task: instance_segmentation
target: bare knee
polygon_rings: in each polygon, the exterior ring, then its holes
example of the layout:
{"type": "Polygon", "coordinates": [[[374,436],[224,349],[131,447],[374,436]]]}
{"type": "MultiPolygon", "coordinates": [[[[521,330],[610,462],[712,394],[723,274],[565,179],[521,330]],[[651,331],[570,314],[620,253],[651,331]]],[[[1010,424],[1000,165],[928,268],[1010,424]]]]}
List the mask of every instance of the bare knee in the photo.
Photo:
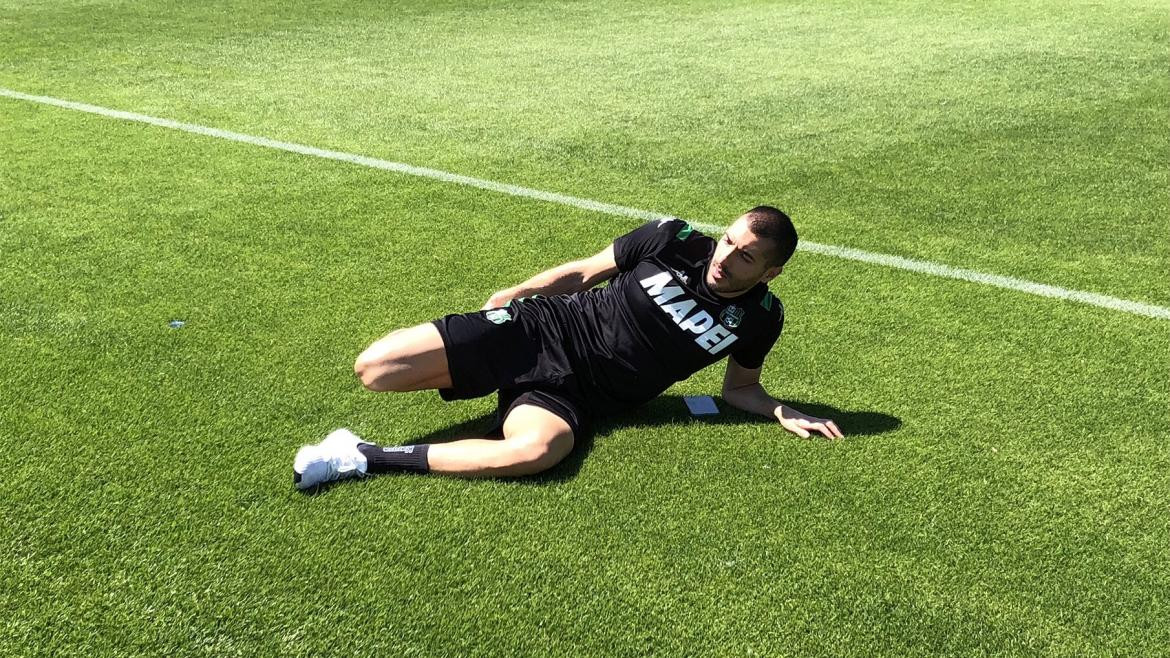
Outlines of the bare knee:
{"type": "Polygon", "coordinates": [[[368,390],[380,392],[404,390],[402,378],[394,376],[403,370],[403,365],[400,361],[401,353],[396,337],[404,331],[400,329],[389,334],[371,345],[358,356],[354,364],[354,371],[368,390]]]}
{"type": "Polygon", "coordinates": [[[445,388],[451,386],[449,370],[444,343],[437,327],[431,322],[395,331],[378,340],[358,356],[353,369],[366,388],[375,391],[411,391],[429,388],[445,388]]]}
{"type": "Polygon", "coordinates": [[[505,439],[506,450],[502,451],[497,467],[506,468],[509,475],[528,475],[546,470],[558,463],[570,452],[573,444],[573,437],[571,433],[548,436],[542,436],[535,434],[523,434],[505,439]]]}

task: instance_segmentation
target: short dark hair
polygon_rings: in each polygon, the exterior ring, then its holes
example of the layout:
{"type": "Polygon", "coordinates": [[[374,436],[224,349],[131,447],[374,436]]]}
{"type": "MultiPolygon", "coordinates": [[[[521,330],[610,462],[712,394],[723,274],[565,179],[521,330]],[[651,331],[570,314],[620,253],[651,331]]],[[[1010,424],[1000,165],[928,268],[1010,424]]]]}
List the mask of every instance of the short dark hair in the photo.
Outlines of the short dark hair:
{"type": "Polygon", "coordinates": [[[795,228],[790,218],[783,212],[771,206],[758,206],[744,213],[752,233],[761,238],[766,238],[771,241],[774,247],[766,252],[765,258],[770,266],[782,266],[791,258],[797,246],[798,236],[795,228]]]}

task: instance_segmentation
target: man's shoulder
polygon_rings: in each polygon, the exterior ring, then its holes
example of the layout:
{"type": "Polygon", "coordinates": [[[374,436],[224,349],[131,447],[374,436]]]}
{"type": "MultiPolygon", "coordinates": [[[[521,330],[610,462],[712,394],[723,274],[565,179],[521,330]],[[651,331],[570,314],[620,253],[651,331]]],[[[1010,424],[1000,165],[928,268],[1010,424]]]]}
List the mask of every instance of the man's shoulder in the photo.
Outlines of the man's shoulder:
{"type": "Polygon", "coordinates": [[[766,285],[761,283],[759,291],[752,294],[753,301],[750,306],[758,321],[768,325],[782,325],[784,321],[785,309],[782,300],[773,293],[766,285]]]}
{"type": "Polygon", "coordinates": [[[666,220],[660,220],[660,230],[665,233],[666,241],[658,255],[664,259],[677,259],[686,264],[694,264],[708,258],[712,251],[713,239],[684,220],[675,218],[666,220]]]}
{"type": "Polygon", "coordinates": [[[653,224],[656,230],[660,232],[666,237],[670,237],[680,242],[686,242],[692,239],[701,239],[705,238],[710,239],[699,229],[698,229],[685,220],[673,217],[653,220],[653,224]]]}

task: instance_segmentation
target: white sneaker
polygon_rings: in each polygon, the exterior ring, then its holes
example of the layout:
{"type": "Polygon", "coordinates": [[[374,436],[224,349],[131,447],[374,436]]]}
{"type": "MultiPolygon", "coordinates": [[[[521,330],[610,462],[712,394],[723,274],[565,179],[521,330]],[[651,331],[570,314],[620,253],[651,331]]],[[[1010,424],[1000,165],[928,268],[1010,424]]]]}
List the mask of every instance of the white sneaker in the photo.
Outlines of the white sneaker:
{"type": "Polygon", "coordinates": [[[322,483],[350,477],[360,477],[366,475],[367,460],[356,447],[361,444],[371,444],[345,428],[333,430],[320,444],[301,446],[294,459],[294,485],[299,489],[309,489],[322,483]]]}

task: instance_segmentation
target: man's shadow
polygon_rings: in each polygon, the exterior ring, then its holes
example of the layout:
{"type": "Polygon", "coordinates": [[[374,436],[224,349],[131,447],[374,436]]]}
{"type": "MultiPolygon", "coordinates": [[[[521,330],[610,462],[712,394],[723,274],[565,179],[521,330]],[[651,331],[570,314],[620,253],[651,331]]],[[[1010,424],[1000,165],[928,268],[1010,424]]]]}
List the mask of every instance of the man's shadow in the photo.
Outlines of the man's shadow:
{"type": "MultiPolygon", "coordinates": [[[[777,421],[736,409],[720,399],[716,404],[721,412],[717,415],[691,416],[681,395],[663,395],[635,409],[594,421],[593,429],[576,438],[572,451],[557,465],[538,474],[510,479],[514,481],[535,484],[546,484],[566,481],[576,476],[598,437],[604,437],[617,430],[629,427],[643,428],[682,424],[735,426],[773,424],[780,432],[784,432],[777,421]]],[[[812,416],[832,419],[844,433],[847,440],[890,432],[901,426],[900,418],[879,412],[843,410],[826,405],[798,400],[780,400],[784,404],[812,416]]],[[[409,442],[411,444],[444,443],[467,438],[502,438],[502,421],[494,411],[453,426],[434,431],[409,442]]],[[[813,433],[813,439],[820,435],[813,433]]]]}

